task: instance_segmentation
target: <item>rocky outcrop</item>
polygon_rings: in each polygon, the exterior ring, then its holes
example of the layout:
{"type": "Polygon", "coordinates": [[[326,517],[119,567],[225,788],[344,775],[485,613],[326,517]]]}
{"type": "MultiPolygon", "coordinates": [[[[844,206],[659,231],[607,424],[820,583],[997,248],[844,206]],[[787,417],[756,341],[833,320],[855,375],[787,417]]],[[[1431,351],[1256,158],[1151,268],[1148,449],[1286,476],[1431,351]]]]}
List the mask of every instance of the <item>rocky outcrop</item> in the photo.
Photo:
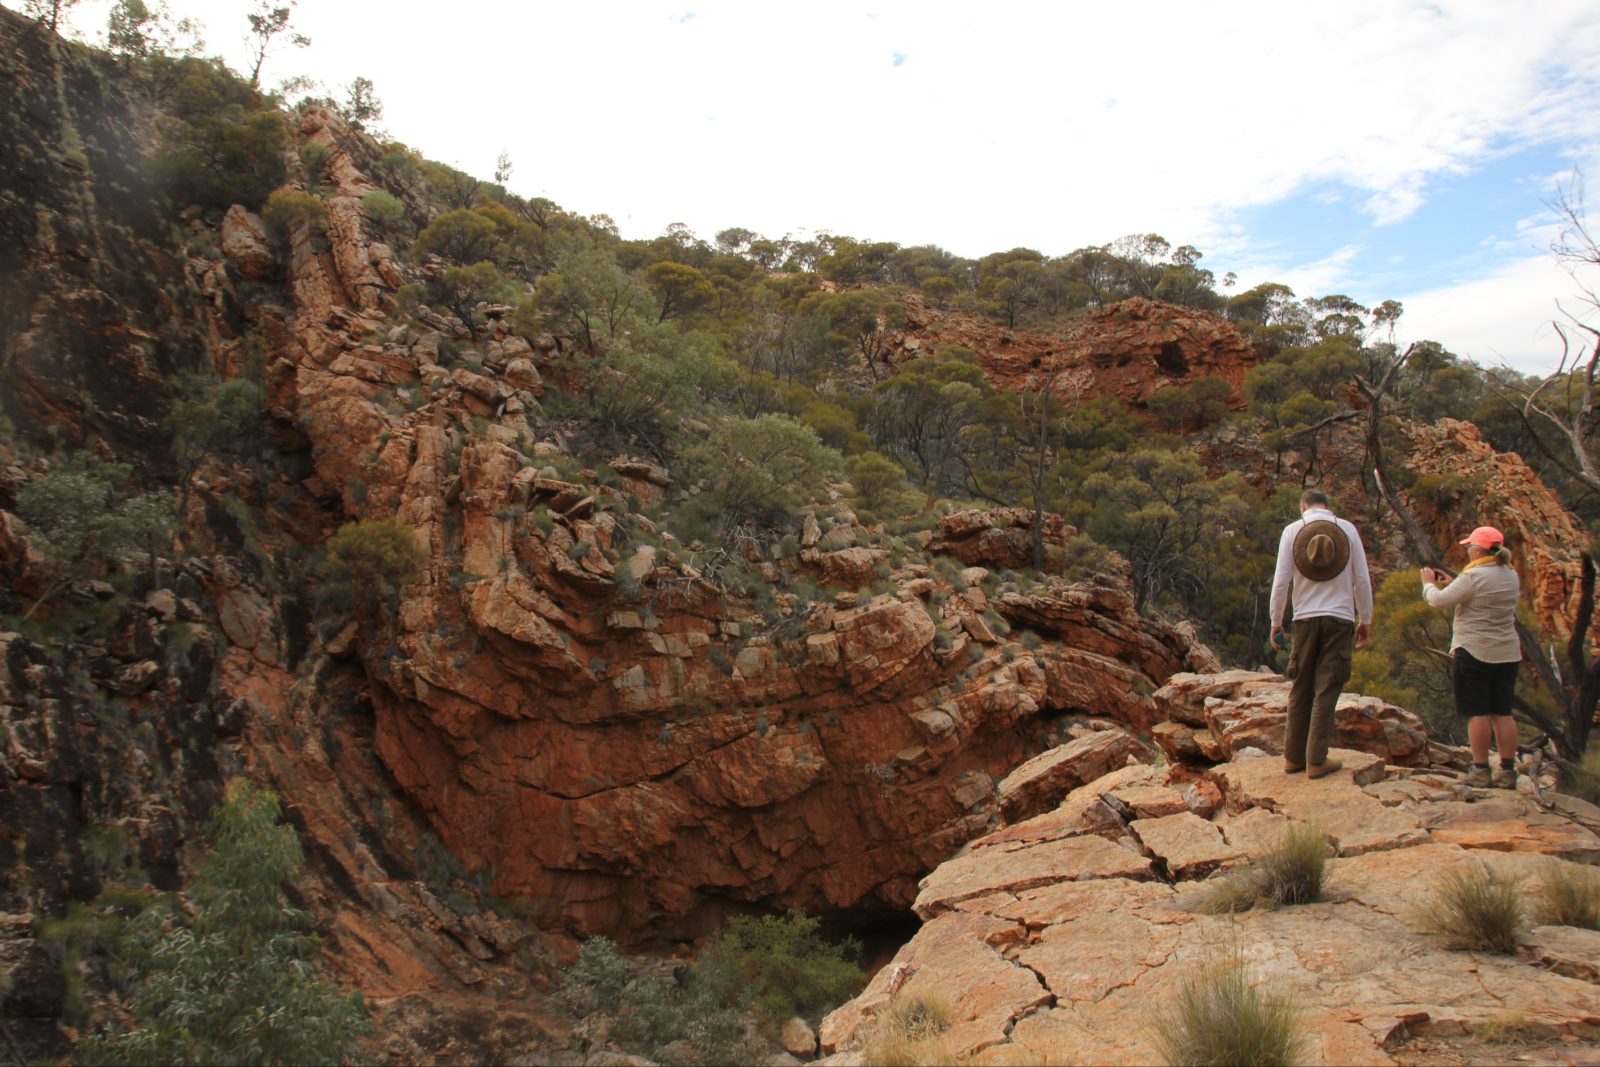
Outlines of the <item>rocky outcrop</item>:
{"type": "Polygon", "coordinates": [[[1411,493],[1411,504],[1435,543],[1448,549],[1448,563],[1457,569],[1465,564],[1465,549],[1456,544],[1475,524],[1491,524],[1504,531],[1527,597],[1541,628],[1548,634],[1569,634],[1577,606],[1581,573],[1579,554],[1592,548],[1589,533],[1561,503],[1519,455],[1496,452],[1472,423],[1444,418],[1433,425],[1405,424],[1405,432],[1410,448],[1405,463],[1418,476],[1459,480],[1472,494],[1472,511],[1463,514],[1458,502],[1421,500],[1411,493]]]}
{"type": "MultiPolygon", "coordinates": [[[[1019,570],[1033,566],[1032,531],[1035,515],[1030,509],[1019,508],[969,509],[956,512],[941,518],[934,538],[927,545],[929,551],[948,555],[968,565],[1019,570]]],[[[1056,515],[1047,513],[1042,524],[1041,540],[1046,550],[1046,570],[1059,570],[1063,562],[1061,552],[1078,531],[1056,515]]]]}
{"type": "Polygon", "coordinates": [[[912,293],[902,297],[906,309],[905,330],[890,341],[891,360],[896,363],[933,352],[938,345],[960,346],[977,353],[987,379],[1000,389],[1019,390],[1037,382],[1041,372],[1075,375],[1091,396],[1110,395],[1138,408],[1163,387],[1186,385],[1204,376],[1225,379],[1239,399],[1244,377],[1261,359],[1252,345],[1230,322],[1212,313],[1137,297],[1087,312],[1051,335],[997,327],[993,320],[969,313],[943,309],[912,293]]]}
{"type": "MultiPolygon", "coordinates": [[[[1287,775],[1274,757],[1237,757],[1198,778],[1224,801],[1211,812],[1184,800],[1182,768],[1130,765],[1072,791],[1057,808],[979,839],[924,880],[915,907],[925,925],[855,1000],[825,1018],[819,1035],[830,1064],[857,1064],[879,1021],[895,1006],[924,997],[948,1003],[952,1024],[943,1037],[950,1055],[990,1064],[1053,1062],[1142,1063],[1159,1061],[1151,1021],[1152,1005],[1169,1003],[1181,984],[1236,945],[1253,978],[1297,1000],[1313,1063],[1409,1063],[1407,1041],[1468,1035],[1513,1011],[1528,1033],[1554,1042],[1591,1040],[1600,1030],[1600,999],[1586,931],[1542,927],[1529,932],[1518,957],[1452,951],[1417,929],[1414,914],[1442,875],[1476,864],[1533,882],[1551,857],[1588,863],[1600,852],[1600,838],[1579,820],[1544,807],[1532,793],[1466,789],[1453,775],[1391,768],[1371,754],[1340,749],[1348,770],[1319,781],[1287,775]],[[1195,910],[1206,880],[1239,868],[1271,849],[1285,825],[1314,821],[1335,843],[1320,903],[1216,917],[1195,910]]],[[[1600,827],[1600,810],[1585,817],[1600,827]]]]}
{"type": "MultiPolygon", "coordinates": [[[[1214,674],[1178,674],[1152,698],[1165,720],[1153,728],[1153,737],[1170,759],[1186,763],[1225,762],[1247,748],[1278,755],[1283,753],[1289,682],[1274,674],[1235,670],[1214,674]]],[[[1378,699],[1354,693],[1343,693],[1335,709],[1335,744],[1379,755],[1388,763],[1400,766],[1422,766],[1429,760],[1427,730],[1418,716],[1378,699]]]]}

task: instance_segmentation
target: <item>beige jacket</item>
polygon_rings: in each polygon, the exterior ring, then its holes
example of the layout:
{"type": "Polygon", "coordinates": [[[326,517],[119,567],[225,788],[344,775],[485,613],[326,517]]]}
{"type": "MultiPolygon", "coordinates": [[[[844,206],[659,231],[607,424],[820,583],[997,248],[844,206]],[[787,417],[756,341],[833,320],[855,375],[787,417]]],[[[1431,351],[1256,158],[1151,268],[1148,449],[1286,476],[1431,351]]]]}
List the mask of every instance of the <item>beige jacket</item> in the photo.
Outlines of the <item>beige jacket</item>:
{"type": "Polygon", "coordinates": [[[1451,651],[1463,647],[1480,662],[1497,663],[1521,661],[1521,648],[1515,629],[1515,612],[1521,586],[1514,567],[1488,564],[1467,569],[1443,588],[1424,583],[1423,596],[1432,607],[1454,610],[1451,651]]]}

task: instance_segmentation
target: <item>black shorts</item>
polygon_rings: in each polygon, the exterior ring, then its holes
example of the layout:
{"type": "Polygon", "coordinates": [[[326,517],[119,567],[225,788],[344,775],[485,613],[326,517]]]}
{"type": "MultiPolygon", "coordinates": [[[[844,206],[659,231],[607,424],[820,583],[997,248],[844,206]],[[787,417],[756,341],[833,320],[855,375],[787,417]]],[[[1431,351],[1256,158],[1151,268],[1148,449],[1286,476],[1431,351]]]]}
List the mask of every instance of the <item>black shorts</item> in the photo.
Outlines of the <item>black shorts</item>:
{"type": "Polygon", "coordinates": [[[1453,652],[1453,686],[1457,715],[1466,718],[1481,716],[1508,716],[1512,714],[1512,699],[1520,663],[1516,661],[1501,663],[1486,663],[1472,656],[1465,648],[1457,647],[1453,652]]]}

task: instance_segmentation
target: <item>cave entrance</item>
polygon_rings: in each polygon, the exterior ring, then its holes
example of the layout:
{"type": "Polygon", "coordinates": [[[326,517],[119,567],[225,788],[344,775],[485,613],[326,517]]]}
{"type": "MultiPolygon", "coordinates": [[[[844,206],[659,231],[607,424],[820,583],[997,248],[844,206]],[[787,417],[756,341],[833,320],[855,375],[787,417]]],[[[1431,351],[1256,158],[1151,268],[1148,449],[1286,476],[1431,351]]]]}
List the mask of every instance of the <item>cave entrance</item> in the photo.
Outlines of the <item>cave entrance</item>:
{"type": "Polygon", "coordinates": [[[1156,358],[1157,365],[1165,373],[1172,376],[1187,376],[1190,368],[1180,345],[1177,341],[1168,341],[1163,343],[1156,358]]]}
{"type": "Polygon", "coordinates": [[[869,978],[891,961],[899,950],[917,933],[923,923],[909,910],[875,908],[854,910],[822,920],[822,931],[832,942],[853,936],[862,946],[859,963],[869,978]]]}

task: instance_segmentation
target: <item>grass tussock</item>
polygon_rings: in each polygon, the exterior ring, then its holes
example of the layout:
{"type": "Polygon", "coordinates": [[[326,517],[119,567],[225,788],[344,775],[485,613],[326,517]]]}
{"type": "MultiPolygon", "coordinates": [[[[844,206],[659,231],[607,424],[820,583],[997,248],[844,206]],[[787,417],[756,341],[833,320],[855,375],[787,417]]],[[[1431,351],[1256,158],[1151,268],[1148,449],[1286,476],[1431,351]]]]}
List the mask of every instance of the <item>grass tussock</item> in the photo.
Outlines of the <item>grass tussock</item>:
{"type": "Polygon", "coordinates": [[[1327,834],[1313,824],[1294,823],[1286,829],[1273,850],[1250,867],[1230,874],[1211,883],[1196,909],[1207,914],[1235,913],[1263,906],[1310,904],[1320,898],[1331,841],[1327,834]]]}
{"type": "Polygon", "coordinates": [[[952,1022],[951,1007],[939,998],[918,995],[895,1004],[881,1019],[863,1050],[863,1062],[890,1067],[953,1067],[957,1062],[955,1051],[945,1036],[952,1022]]]}
{"type": "Polygon", "coordinates": [[[1504,1049],[1526,1047],[1549,1035],[1521,1011],[1511,1010],[1494,1014],[1472,1028],[1472,1036],[1482,1043],[1504,1049]]]}
{"type": "Polygon", "coordinates": [[[1564,776],[1563,788],[1569,794],[1594,804],[1600,804],[1600,742],[1589,746],[1580,767],[1564,776]]]}
{"type": "Polygon", "coordinates": [[[1600,931],[1600,873],[1588,866],[1551,858],[1541,870],[1538,887],[1532,895],[1532,911],[1535,919],[1539,924],[1576,927],[1600,931]]]}
{"type": "Polygon", "coordinates": [[[1469,949],[1508,954],[1515,953],[1525,923],[1526,903],[1520,881],[1498,875],[1475,863],[1471,868],[1452,871],[1443,876],[1431,897],[1418,912],[1417,918],[1423,928],[1441,938],[1452,948],[1469,949]]]}
{"type": "Polygon", "coordinates": [[[1248,969],[1236,954],[1214,962],[1183,981],[1173,1003],[1153,1016],[1152,1040],[1161,1057],[1172,1066],[1226,1064],[1254,1067],[1302,1062],[1309,1043],[1297,1004],[1287,995],[1271,992],[1252,980],[1248,969]]]}

